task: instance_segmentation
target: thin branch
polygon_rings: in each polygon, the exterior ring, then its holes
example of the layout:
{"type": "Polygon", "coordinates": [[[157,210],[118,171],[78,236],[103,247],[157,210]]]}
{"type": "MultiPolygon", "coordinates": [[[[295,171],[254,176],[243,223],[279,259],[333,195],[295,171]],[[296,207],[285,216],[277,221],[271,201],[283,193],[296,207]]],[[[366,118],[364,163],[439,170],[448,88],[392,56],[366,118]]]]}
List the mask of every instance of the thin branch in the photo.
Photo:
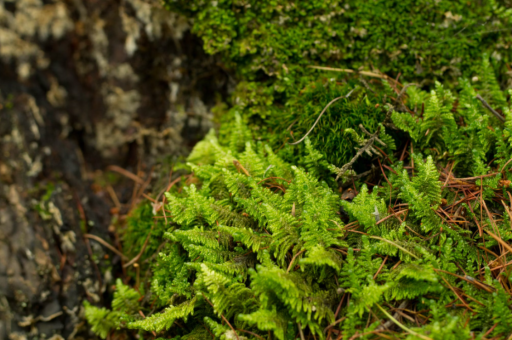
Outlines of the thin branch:
{"type": "Polygon", "coordinates": [[[386,255],[385,259],[383,261],[378,269],[378,270],[375,275],[374,274],[373,280],[375,280],[385,264],[388,258],[388,255],[386,255]]]}
{"type": "Polygon", "coordinates": [[[505,122],[505,118],[490,106],[480,95],[481,94],[477,94],[476,98],[481,101],[484,107],[486,108],[494,115],[503,122],[505,122]]]}
{"type": "Polygon", "coordinates": [[[504,241],[500,238],[491,232],[486,229],[483,230],[488,233],[491,237],[495,239],[497,242],[508,250],[512,252],[512,247],[509,245],[504,241]]]}
{"type": "MultiPolygon", "coordinates": [[[[224,320],[233,331],[234,332],[237,339],[238,340],[239,340],[239,338],[238,334],[234,328],[225,317],[221,314],[222,319],[224,320]]],[[[201,293],[205,299],[212,307],[215,311],[215,307],[214,306],[210,301],[205,295],[205,294],[201,292],[201,293]]]]}
{"type": "Polygon", "coordinates": [[[257,337],[258,339],[265,340],[264,338],[257,334],[253,333],[253,332],[242,329],[238,329],[238,331],[247,333],[252,335],[253,336],[257,337]]]}
{"type": "Polygon", "coordinates": [[[434,271],[439,273],[439,272],[447,274],[455,277],[465,281],[474,285],[492,294],[495,290],[495,288],[486,284],[482,283],[471,277],[466,275],[464,277],[457,274],[451,273],[451,272],[440,269],[433,268],[434,271]]]}
{"type": "Polygon", "coordinates": [[[105,241],[101,238],[95,235],[89,234],[84,234],[84,237],[95,240],[96,241],[103,245],[110,250],[124,259],[127,260],[128,258],[118,250],[107,242],[105,241]]]}
{"type": "Polygon", "coordinates": [[[472,312],[475,312],[464,300],[455,289],[455,288],[450,285],[449,283],[445,278],[441,276],[442,279],[448,287],[453,292],[466,308],[472,312]]]}
{"type": "MultiPolygon", "coordinates": [[[[377,168],[372,164],[372,169],[356,175],[347,175],[352,181],[361,179],[362,178],[371,175],[375,174],[377,172],[377,168]]],[[[348,181],[341,185],[342,188],[344,188],[348,187],[352,185],[352,184],[353,183],[348,181]]]]}
{"type": "Polygon", "coordinates": [[[295,259],[297,259],[295,258],[306,251],[305,249],[303,250],[302,250],[295,254],[292,259],[288,267],[287,272],[288,273],[291,269],[295,259]]]}
{"type": "Polygon", "coordinates": [[[48,322],[57,317],[61,316],[63,314],[62,311],[60,311],[46,317],[42,316],[43,315],[38,316],[35,320],[39,320],[44,322],[48,322]]]}
{"type": "Polygon", "coordinates": [[[387,239],[376,236],[370,236],[370,238],[380,240],[395,246],[396,247],[402,251],[408,254],[416,259],[420,259],[418,257],[407,250],[399,245],[387,239]]]}
{"type": "Polygon", "coordinates": [[[346,319],[348,317],[343,317],[338,320],[337,320],[333,323],[329,325],[325,328],[323,332],[324,334],[330,329],[346,319]]]}
{"type": "Polygon", "coordinates": [[[309,68],[327,71],[341,72],[346,73],[356,73],[362,75],[379,78],[384,79],[389,79],[389,77],[388,76],[379,74],[374,72],[366,71],[355,71],[351,69],[344,69],[328,67],[320,66],[315,66],[311,65],[307,67],[309,68]]]}
{"type": "Polygon", "coordinates": [[[302,330],[301,325],[300,323],[297,323],[298,325],[299,332],[301,340],[305,340],[305,338],[302,330]]]}
{"type": "MultiPolygon", "coordinates": [[[[396,100],[397,103],[402,106],[400,109],[405,109],[405,111],[407,111],[407,107],[405,106],[401,100],[401,98],[405,93],[408,87],[409,88],[411,86],[419,86],[419,84],[414,83],[410,83],[405,85],[404,85],[397,97],[396,100]]],[[[410,110],[409,112],[411,112],[410,110]]]]}
{"type": "Polygon", "coordinates": [[[341,96],[334,99],[325,106],[311,128],[310,129],[299,141],[292,143],[287,143],[290,145],[296,145],[302,142],[311,132],[315,127],[319,121],[322,116],[329,107],[335,102],[343,98],[348,98],[354,90],[350,90],[349,93],[344,96],[341,96]]]}
{"type": "Polygon", "coordinates": [[[271,179],[280,179],[286,181],[287,183],[291,183],[292,182],[291,180],[287,180],[281,177],[268,177],[263,179],[256,184],[258,184],[262,183],[264,181],[271,179]]]}
{"type": "Polygon", "coordinates": [[[408,87],[409,88],[411,86],[419,86],[419,84],[413,83],[409,83],[405,85],[404,85],[402,89],[398,95],[396,99],[396,100],[400,100],[401,98],[405,93],[408,87]]]}
{"type": "MultiPolygon", "coordinates": [[[[374,141],[378,139],[378,135],[380,131],[380,126],[375,133],[371,135],[371,136],[364,146],[360,148],[354,157],[347,163],[341,168],[336,169],[337,175],[336,180],[337,180],[347,171],[348,171],[361,155],[372,147],[374,141]]],[[[379,140],[379,142],[383,143],[383,142],[379,140]]]]}
{"type": "Polygon", "coordinates": [[[111,185],[107,185],[106,187],[107,191],[109,194],[114,204],[117,209],[121,209],[121,204],[114,190],[111,185]]]}
{"type": "Polygon", "coordinates": [[[512,158],[508,160],[502,168],[500,172],[502,173],[506,167],[512,160],[512,158]]]}
{"type": "Polygon", "coordinates": [[[425,336],[412,330],[408,328],[402,324],[386,311],[378,304],[376,303],[375,305],[380,309],[382,313],[386,315],[386,317],[387,317],[398,326],[405,331],[415,336],[425,340],[433,340],[432,338],[425,336]]]}
{"type": "Polygon", "coordinates": [[[408,209],[406,209],[398,211],[393,214],[391,214],[383,218],[376,223],[378,225],[393,217],[397,217],[397,219],[398,219],[397,215],[408,211],[408,209]]]}
{"type": "Polygon", "coordinates": [[[123,175],[128,178],[132,179],[134,181],[139,184],[144,184],[144,182],[142,179],[131,172],[128,171],[120,167],[115,165],[112,165],[108,167],[109,170],[117,172],[123,175]]]}
{"type": "Polygon", "coordinates": [[[154,225],[153,225],[150,230],[150,231],[147,236],[142,248],[140,251],[134,258],[124,265],[122,266],[125,268],[126,268],[135,263],[138,261],[144,252],[146,248],[150,238],[154,225]]]}

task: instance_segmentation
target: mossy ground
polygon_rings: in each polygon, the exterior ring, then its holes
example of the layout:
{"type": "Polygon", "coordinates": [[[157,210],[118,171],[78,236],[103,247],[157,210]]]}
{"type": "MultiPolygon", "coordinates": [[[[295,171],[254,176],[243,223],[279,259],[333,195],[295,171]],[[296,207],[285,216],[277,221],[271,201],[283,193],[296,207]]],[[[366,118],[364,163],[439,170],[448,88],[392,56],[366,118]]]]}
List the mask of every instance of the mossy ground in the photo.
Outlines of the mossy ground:
{"type": "Polygon", "coordinates": [[[510,162],[512,155],[512,114],[505,68],[511,57],[507,32],[511,14],[506,1],[468,2],[442,1],[409,2],[247,1],[184,2],[167,0],[168,7],[194,17],[195,32],[202,37],[209,52],[222,54],[240,79],[230,106],[218,107],[222,124],[219,134],[213,131],[195,147],[187,162],[189,176],[177,179],[164,196],[150,195],[152,201],[132,213],[123,241],[142,250],[142,258],[131,278],[118,282],[111,310],[85,307],[94,331],[104,337],[115,333],[115,329],[149,338],[182,339],[380,339],[509,339],[512,333],[510,248],[512,205],[510,162]],[[329,108],[307,138],[298,147],[288,144],[304,137],[329,101],[350,94],[329,108]],[[354,69],[366,68],[366,72],[341,73],[307,68],[312,64],[354,69]],[[484,104],[496,109],[494,115],[484,104]]]}
{"type": "MultiPolygon", "coordinates": [[[[502,86],[507,87],[511,84],[512,39],[509,33],[512,26],[511,1],[389,1],[383,0],[361,1],[232,1],[190,1],[168,0],[166,4],[169,10],[181,12],[193,19],[193,32],[203,39],[205,48],[210,53],[221,55],[226,66],[231,69],[239,82],[231,97],[228,109],[219,108],[221,120],[226,128],[238,112],[251,127],[256,138],[269,141],[273,147],[277,148],[294,138],[298,139],[308,130],[324,106],[336,96],[347,93],[356,83],[363,88],[379,80],[362,74],[359,80],[352,78],[350,73],[314,69],[309,66],[323,66],[340,69],[378,71],[400,82],[416,82],[425,90],[433,89],[436,79],[449,89],[457,88],[460,78],[473,78],[478,72],[482,55],[487,54],[502,86]],[[336,82],[349,83],[346,87],[336,86],[336,82]]],[[[350,145],[346,148],[342,147],[343,130],[361,122],[367,127],[375,127],[386,108],[370,109],[361,104],[363,100],[382,105],[381,96],[394,94],[380,89],[376,96],[372,93],[351,98],[350,102],[356,106],[353,111],[342,109],[343,102],[331,107],[318,127],[318,131],[310,137],[314,145],[335,165],[342,165],[354,154],[350,145]]]]}

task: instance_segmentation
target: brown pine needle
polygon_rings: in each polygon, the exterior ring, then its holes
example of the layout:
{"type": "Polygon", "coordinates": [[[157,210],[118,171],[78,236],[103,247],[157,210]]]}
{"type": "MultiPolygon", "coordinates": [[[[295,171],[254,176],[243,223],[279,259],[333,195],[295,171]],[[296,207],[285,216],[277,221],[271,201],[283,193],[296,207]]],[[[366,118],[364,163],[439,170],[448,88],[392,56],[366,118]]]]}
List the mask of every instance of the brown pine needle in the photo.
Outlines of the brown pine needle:
{"type": "Polygon", "coordinates": [[[153,224],[147,236],[142,248],[138,254],[131,260],[127,263],[122,266],[125,268],[126,268],[137,262],[140,258],[144,252],[146,248],[153,230],[154,226],[153,224]]]}
{"type": "Polygon", "coordinates": [[[288,273],[291,269],[294,262],[296,258],[297,257],[301,254],[305,252],[307,250],[303,249],[305,250],[302,250],[295,254],[292,259],[288,267],[287,272],[288,273]]]}
{"type": "Polygon", "coordinates": [[[96,241],[103,245],[107,248],[113,252],[118,255],[125,260],[129,259],[128,258],[118,250],[107,242],[101,238],[95,235],[89,234],[84,234],[84,237],[95,240],[96,241]]]}
{"type": "Polygon", "coordinates": [[[405,331],[415,336],[425,340],[433,340],[433,339],[424,335],[418,333],[408,328],[397,320],[390,314],[386,311],[377,303],[375,304],[381,311],[381,312],[398,326],[405,331]]]}
{"type": "Polygon", "coordinates": [[[128,171],[120,167],[115,165],[112,165],[107,168],[108,169],[112,171],[117,172],[123,175],[128,178],[132,179],[134,181],[139,184],[144,184],[144,182],[142,179],[131,172],[128,171]]]}
{"type": "MultiPolygon", "coordinates": [[[[238,340],[239,340],[239,338],[238,334],[234,328],[225,317],[221,314],[222,319],[224,320],[233,331],[234,332],[237,339],[238,340]]],[[[206,296],[205,294],[201,292],[201,293],[205,299],[211,306],[215,311],[215,307],[214,306],[206,296]]]]}
{"type": "Polygon", "coordinates": [[[511,251],[512,253],[512,247],[507,243],[497,236],[491,232],[486,229],[485,230],[486,234],[487,233],[493,238],[501,245],[509,251],[511,251]]]}

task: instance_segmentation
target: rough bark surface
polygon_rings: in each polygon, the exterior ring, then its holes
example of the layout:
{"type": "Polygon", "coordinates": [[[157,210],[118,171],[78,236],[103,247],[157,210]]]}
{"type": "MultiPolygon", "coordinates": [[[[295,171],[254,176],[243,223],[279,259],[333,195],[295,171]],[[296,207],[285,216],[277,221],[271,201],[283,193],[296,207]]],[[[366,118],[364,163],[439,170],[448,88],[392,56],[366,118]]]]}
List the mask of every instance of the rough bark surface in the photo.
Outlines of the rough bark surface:
{"type": "MultiPolygon", "coordinates": [[[[82,304],[84,298],[100,304],[112,278],[111,272],[120,269],[120,260],[97,242],[84,238],[85,233],[94,234],[114,244],[111,222],[113,202],[106,192],[93,185],[94,173],[113,164],[135,171],[141,165],[154,165],[165,156],[182,154],[212,126],[210,109],[219,95],[227,94],[230,78],[216,60],[202,52],[201,45],[190,33],[187,21],[163,10],[158,2],[139,0],[0,0],[0,339],[93,339],[84,322],[82,304]]],[[[118,194],[121,202],[130,201],[131,187],[121,188],[118,194]]]]}

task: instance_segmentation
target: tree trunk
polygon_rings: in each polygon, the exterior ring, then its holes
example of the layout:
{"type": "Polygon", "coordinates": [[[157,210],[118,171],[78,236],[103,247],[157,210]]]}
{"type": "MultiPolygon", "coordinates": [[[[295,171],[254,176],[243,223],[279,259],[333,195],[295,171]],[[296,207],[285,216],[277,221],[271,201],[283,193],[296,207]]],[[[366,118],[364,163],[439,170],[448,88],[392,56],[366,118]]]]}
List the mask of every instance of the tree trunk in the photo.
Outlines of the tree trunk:
{"type": "MultiPolygon", "coordinates": [[[[157,164],[170,155],[183,155],[212,125],[210,109],[218,96],[226,95],[231,79],[214,57],[204,55],[200,43],[190,33],[187,21],[162,9],[158,1],[132,0],[0,0],[0,339],[55,339],[92,338],[84,321],[82,305],[84,299],[101,304],[108,285],[112,283],[112,272],[120,269],[119,258],[95,241],[83,235],[93,234],[114,245],[114,230],[110,229],[116,198],[94,180],[99,172],[114,164],[132,171],[157,164]]],[[[131,183],[126,181],[117,186],[120,202],[128,202],[131,197],[131,183]]]]}

